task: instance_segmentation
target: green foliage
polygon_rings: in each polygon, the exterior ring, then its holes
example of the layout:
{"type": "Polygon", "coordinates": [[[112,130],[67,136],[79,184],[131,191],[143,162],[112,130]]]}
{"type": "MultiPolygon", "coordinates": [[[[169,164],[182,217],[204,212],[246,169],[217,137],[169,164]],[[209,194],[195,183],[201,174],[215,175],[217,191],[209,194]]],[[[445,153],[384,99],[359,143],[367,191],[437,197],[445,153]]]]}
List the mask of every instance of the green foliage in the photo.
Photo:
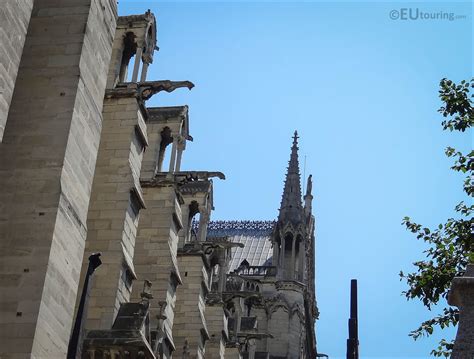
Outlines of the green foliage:
{"type": "Polygon", "coordinates": [[[442,122],[443,129],[456,130],[464,132],[465,130],[473,125],[473,114],[474,110],[472,106],[472,101],[473,95],[470,95],[470,88],[474,88],[474,77],[469,81],[463,80],[458,86],[450,80],[443,78],[440,83],[439,97],[445,103],[438,111],[446,118],[451,117],[451,118],[442,122]]]}
{"type": "MultiPolygon", "coordinates": [[[[452,279],[465,271],[467,264],[474,261],[474,240],[472,231],[474,227],[474,205],[467,205],[462,201],[455,208],[459,218],[450,218],[443,224],[432,230],[414,222],[408,217],[404,218],[402,223],[410,231],[415,234],[417,239],[425,242],[430,246],[424,251],[426,259],[413,263],[417,270],[406,274],[400,271],[400,279],[405,280],[409,289],[403,292],[407,299],[419,299],[430,310],[442,298],[446,299],[448,294],[452,279]]],[[[443,130],[464,132],[474,126],[474,118],[473,101],[474,95],[470,94],[470,89],[474,87],[474,78],[469,81],[464,80],[458,85],[447,79],[441,79],[439,95],[444,104],[438,111],[447,119],[442,122],[443,130]]],[[[454,164],[451,168],[456,171],[467,174],[464,184],[464,191],[470,197],[474,197],[474,151],[464,154],[449,146],[445,151],[446,155],[455,160],[454,164]]],[[[423,336],[428,336],[432,334],[435,327],[443,328],[457,325],[459,318],[458,308],[444,308],[442,314],[423,322],[418,328],[408,334],[416,340],[423,336]]],[[[435,357],[449,357],[454,344],[443,339],[431,353],[435,357]]]]}

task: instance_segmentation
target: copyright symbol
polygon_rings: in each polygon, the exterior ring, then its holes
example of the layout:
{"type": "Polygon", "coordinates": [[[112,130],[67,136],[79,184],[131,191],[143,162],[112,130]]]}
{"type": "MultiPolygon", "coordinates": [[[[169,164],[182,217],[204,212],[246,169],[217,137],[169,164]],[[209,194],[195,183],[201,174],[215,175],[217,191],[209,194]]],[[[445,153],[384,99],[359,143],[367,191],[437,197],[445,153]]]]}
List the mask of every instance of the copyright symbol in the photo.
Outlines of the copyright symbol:
{"type": "Polygon", "coordinates": [[[392,20],[396,20],[399,19],[400,16],[400,12],[397,10],[391,10],[389,15],[392,20]]]}

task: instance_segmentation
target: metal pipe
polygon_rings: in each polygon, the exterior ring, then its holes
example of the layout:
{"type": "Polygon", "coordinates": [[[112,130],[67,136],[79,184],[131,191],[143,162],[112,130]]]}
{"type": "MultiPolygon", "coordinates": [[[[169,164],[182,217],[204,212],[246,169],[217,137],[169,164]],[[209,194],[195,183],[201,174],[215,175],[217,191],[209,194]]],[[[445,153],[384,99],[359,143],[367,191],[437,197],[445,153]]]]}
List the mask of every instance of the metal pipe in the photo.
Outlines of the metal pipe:
{"type": "Polygon", "coordinates": [[[359,359],[359,351],[358,328],[358,318],[357,287],[357,280],[353,279],[351,281],[350,313],[350,317],[348,321],[349,337],[347,341],[347,352],[346,359],[359,359]]]}
{"type": "Polygon", "coordinates": [[[68,347],[67,355],[67,359],[73,359],[80,358],[81,354],[81,350],[78,351],[78,346],[81,341],[82,331],[82,326],[85,316],[86,312],[86,307],[89,296],[90,286],[91,281],[90,280],[94,272],[102,263],[100,259],[101,253],[94,253],[88,257],[89,262],[85,278],[80,301],[74,324],[73,330],[71,336],[68,347]]]}

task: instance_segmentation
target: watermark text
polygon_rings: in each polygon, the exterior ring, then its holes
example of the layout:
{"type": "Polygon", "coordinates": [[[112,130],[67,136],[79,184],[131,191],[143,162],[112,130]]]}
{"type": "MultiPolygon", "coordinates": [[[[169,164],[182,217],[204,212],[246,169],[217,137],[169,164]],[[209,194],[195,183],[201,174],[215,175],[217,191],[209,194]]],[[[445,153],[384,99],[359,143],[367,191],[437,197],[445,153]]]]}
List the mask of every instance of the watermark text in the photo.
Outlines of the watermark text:
{"type": "Polygon", "coordinates": [[[468,17],[465,15],[460,15],[453,12],[439,11],[428,11],[422,10],[418,8],[401,8],[399,9],[394,9],[389,12],[389,16],[391,20],[414,21],[419,20],[423,21],[430,20],[439,20],[452,21],[461,19],[465,19],[468,17]]]}

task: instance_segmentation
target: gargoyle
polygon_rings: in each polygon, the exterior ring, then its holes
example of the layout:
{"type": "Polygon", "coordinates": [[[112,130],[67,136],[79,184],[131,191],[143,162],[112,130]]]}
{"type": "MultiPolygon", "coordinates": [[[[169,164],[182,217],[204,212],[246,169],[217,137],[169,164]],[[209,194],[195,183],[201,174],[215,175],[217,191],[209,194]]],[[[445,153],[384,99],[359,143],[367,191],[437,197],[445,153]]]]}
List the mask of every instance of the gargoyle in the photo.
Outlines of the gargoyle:
{"type": "Polygon", "coordinates": [[[187,81],[181,81],[159,80],[161,81],[156,81],[142,82],[138,84],[139,90],[139,96],[141,100],[145,101],[149,99],[154,95],[160,92],[165,91],[170,93],[177,89],[187,87],[190,91],[194,86],[193,82],[187,81]]]}
{"type": "Polygon", "coordinates": [[[175,175],[178,176],[185,176],[186,181],[188,182],[202,180],[208,180],[211,178],[216,177],[222,180],[226,179],[225,175],[221,172],[217,171],[186,171],[182,172],[176,172],[175,175]]]}

